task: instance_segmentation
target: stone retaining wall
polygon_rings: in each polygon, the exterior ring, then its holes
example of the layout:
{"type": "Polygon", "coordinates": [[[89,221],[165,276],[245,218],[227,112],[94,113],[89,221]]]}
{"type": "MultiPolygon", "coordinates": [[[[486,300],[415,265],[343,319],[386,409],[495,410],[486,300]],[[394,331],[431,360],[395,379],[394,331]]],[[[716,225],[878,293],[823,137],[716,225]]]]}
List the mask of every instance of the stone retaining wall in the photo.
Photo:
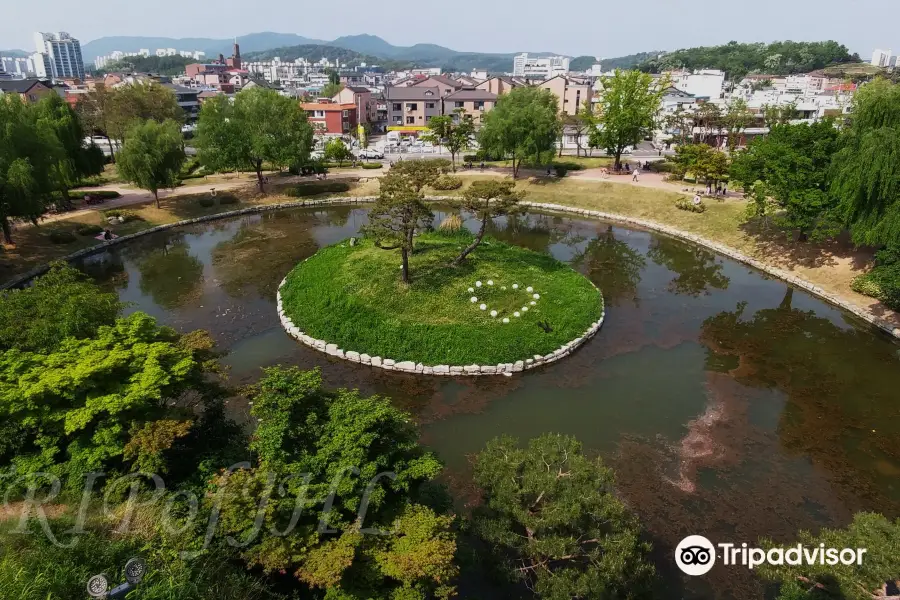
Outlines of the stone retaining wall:
{"type": "Polygon", "coordinates": [[[281,287],[286,283],[286,278],[280,282],[277,294],[277,309],[280,322],[289,335],[307,346],[338,358],[382,369],[427,375],[467,376],[494,375],[512,376],[512,374],[555,362],[569,355],[597,333],[602,325],[605,317],[605,306],[598,321],[593,322],[583,335],[563,345],[547,355],[538,355],[522,360],[494,365],[430,365],[381,357],[339,348],[336,344],[314,338],[306,334],[291,321],[282,308],[281,287]]]}
{"type": "MultiPolygon", "coordinates": [[[[547,203],[526,202],[520,203],[527,207],[550,211],[574,214],[637,226],[646,229],[661,232],[674,237],[695,243],[784,280],[852,313],[896,338],[900,338],[900,328],[880,318],[873,313],[833,294],[828,293],[820,287],[779,268],[771,266],[717,242],[652,221],[592,210],[547,203]]],[[[61,258],[68,261],[100,252],[113,245],[155,232],[184,225],[209,221],[241,215],[291,208],[336,204],[371,203],[376,197],[363,197],[340,197],[315,200],[303,200],[285,203],[257,206],[220,213],[160,226],[122,237],[82,250],[61,258]]],[[[0,289],[7,289],[18,286],[47,271],[49,265],[43,265],[1,285],[0,289]]],[[[427,200],[437,202],[448,200],[448,196],[429,196],[427,200]]]]}

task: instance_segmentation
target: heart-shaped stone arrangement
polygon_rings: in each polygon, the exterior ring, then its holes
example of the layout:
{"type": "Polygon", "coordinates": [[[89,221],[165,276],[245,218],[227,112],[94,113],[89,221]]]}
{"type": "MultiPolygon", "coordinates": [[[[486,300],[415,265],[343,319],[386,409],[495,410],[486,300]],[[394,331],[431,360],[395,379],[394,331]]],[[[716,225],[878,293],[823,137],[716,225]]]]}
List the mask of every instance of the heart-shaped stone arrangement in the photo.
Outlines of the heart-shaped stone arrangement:
{"type": "MultiPolygon", "coordinates": [[[[504,325],[510,323],[510,317],[502,314],[485,299],[483,295],[495,296],[497,287],[502,292],[508,290],[507,286],[496,284],[491,278],[484,282],[480,280],[476,281],[473,287],[468,287],[467,292],[471,294],[469,301],[481,311],[489,311],[491,318],[499,318],[504,325]]],[[[532,307],[536,306],[541,297],[532,286],[524,286],[514,282],[510,287],[513,291],[522,295],[524,303],[519,309],[510,311],[513,319],[523,317],[532,307]]]]}

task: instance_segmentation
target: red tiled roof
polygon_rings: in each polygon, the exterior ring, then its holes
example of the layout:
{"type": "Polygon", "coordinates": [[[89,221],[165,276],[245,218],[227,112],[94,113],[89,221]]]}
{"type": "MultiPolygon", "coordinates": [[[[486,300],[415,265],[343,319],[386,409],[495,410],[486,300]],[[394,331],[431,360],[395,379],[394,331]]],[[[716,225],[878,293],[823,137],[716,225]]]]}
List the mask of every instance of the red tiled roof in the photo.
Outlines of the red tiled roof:
{"type": "Polygon", "coordinates": [[[357,108],[356,104],[352,103],[302,103],[301,106],[304,110],[321,110],[325,111],[348,110],[353,110],[357,108]]]}

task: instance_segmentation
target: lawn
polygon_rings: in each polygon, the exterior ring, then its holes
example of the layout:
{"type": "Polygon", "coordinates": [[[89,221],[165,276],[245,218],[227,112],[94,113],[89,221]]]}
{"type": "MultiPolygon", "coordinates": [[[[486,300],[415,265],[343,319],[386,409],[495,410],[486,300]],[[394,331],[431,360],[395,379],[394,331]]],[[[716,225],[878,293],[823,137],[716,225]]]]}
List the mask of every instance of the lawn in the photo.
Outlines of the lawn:
{"type": "MultiPolygon", "coordinates": [[[[568,166],[569,170],[576,170],[608,167],[612,165],[613,159],[606,157],[600,157],[576,156],[564,155],[560,157],[555,156],[552,161],[552,165],[561,165],[568,166]]],[[[485,161],[485,166],[512,168],[512,161],[485,161]]],[[[532,169],[545,170],[548,165],[544,163],[538,164],[531,162],[525,162],[521,165],[523,169],[532,169]]],[[[623,160],[627,159],[627,156],[623,156],[623,160]]],[[[477,165],[481,164],[476,162],[477,165]]]]}
{"type": "Polygon", "coordinates": [[[411,285],[400,281],[400,250],[384,250],[365,240],[353,246],[345,242],[321,250],[291,271],[281,292],[285,313],[305,334],[334,343],[343,349],[391,359],[434,365],[494,365],[544,355],[581,336],[602,313],[602,297],[587,279],[553,257],[487,238],[459,268],[449,263],[472,238],[468,231],[454,233],[433,232],[416,238],[416,250],[410,258],[411,285]]]}

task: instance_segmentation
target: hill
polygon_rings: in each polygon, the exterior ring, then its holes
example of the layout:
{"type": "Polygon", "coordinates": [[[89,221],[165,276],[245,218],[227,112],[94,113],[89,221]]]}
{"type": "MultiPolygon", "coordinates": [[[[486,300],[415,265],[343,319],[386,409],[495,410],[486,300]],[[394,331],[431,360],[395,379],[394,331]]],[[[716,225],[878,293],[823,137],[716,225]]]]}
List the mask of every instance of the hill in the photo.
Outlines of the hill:
{"type": "Polygon", "coordinates": [[[8,50],[0,50],[0,56],[12,58],[27,58],[31,54],[23,50],[15,49],[10,49],[8,50]]]}
{"type": "MultiPolygon", "coordinates": [[[[148,49],[152,52],[158,48],[173,48],[177,50],[204,51],[208,58],[216,56],[220,53],[227,56],[231,56],[234,39],[146,37],[136,36],[114,36],[100,38],[82,45],[82,54],[86,63],[92,62],[96,56],[105,56],[116,50],[126,52],[136,52],[142,49],[148,49]]],[[[289,46],[309,44],[323,44],[323,41],[292,34],[269,32],[261,32],[238,37],[237,40],[241,47],[242,54],[249,52],[260,51],[282,46],[289,46]]]]}
{"type": "Polygon", "coordinates": [[[830,65],[859,62],[859,55],[851,55],[846,47],[834,41],[800,42],[786,41],[767,44],[730,42],[726,45],[683,49],[642,61],[637,67],[643,71],[654,72],[680,68],[691,70],[700,69],[718,69],[726,72],[729,79],[737,80],[753,72],[777,75],[785,75],[810,72],[830,65]]]}
{"type": "Polygon", "coordinates": [[[114,72],[121,71],[130,72],[153,73],[170,76],[184,74],[186,65],[197,62],[195,59],[175,56],[158,57],[154,56],[144,57],[136,57],[126,57],[121,60],[108,63],[103,69],[96,70],[95,73],[114,72]]]}
{"type": "Polygon", "coordinates": [[[292,61],[299,58],[315,61],[325,58],[331,61],[338,61],[353,67],[364,62],[369,65],[377,65],[387,68],[404,68],[408,66],[397,61],[374,56],[335,46],[318,44],[304,44],[295,46],[281,47],[257,52],[241,53],[245,60],[270,60],[275,57],[279,57],[283,61],[292,61]]]}

